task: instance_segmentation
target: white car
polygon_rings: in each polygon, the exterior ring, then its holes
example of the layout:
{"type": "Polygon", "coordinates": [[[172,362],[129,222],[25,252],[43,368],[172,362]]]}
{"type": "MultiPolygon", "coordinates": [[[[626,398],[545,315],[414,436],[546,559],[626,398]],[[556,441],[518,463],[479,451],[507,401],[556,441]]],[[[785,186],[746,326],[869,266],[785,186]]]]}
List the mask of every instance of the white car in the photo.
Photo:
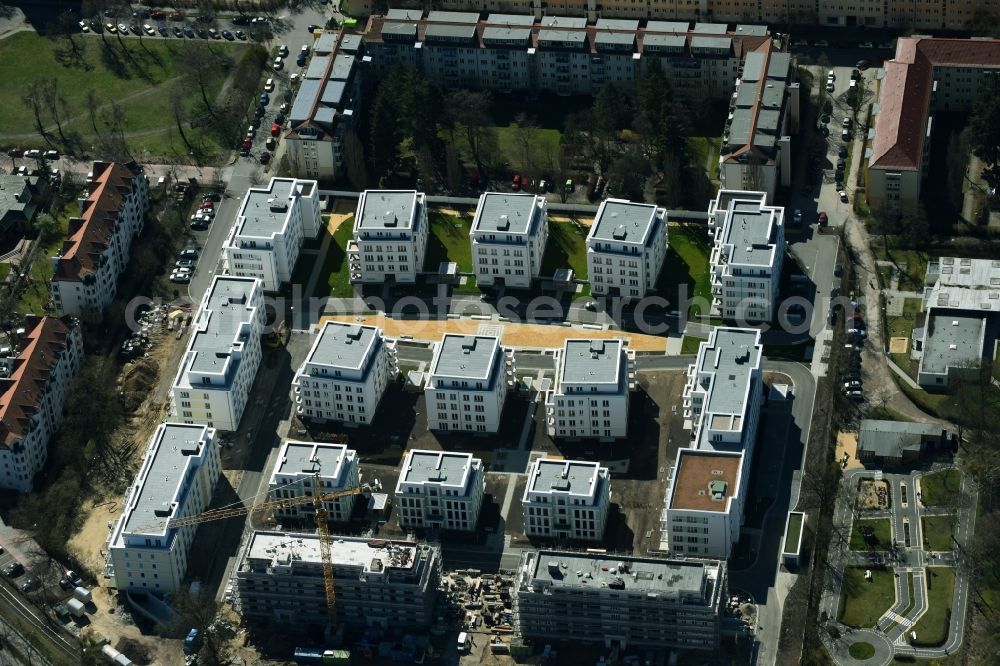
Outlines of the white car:
{"type": "Polygon", "coordinates": [[[276,58],[273,63],[272,67],[273,67],[274,71],[279,71],[284,68],[283,67],[283,60],[280,58],[276,58]]]}
{"type": "Polygon", "coordinates": [[[265,83],[264,90],[269,93],[274,91],[275,87],[273,78],[268,78],[265,83]]]}
{"type": "Polygon", "coordinates": [[[215,213],[213,209],[200,209],[197,214],[209,220],[215,217],[215,213]]]}
{"type": "Polygon", "coordinates": [[[298,73],[292,73],[290,76],[290,82],[294,84],[294,83],[299,82],[298,81],[300,77],[298,73]]]}
{"type": "Polygon", "coordinates": [[[90,32],[90,28],[87,22],[85,21],[79,21],[78,25],[80,26],[81,32],[87,33],[90,32]]]}
{"type": "Polygon", "coordinates": [[[834,92],[835,88],[834,83],[829,81],[826,85],[826,91],[830,93],[834,92]]]}
{"type": "Polygon", "coordinates": [[[848,196],[846,190],[840,190],[838,193],[838,197],[839,195],[841,201],[846,203],[849,201],[848,196]]]}
{"type": "Polygon", "coordinates": [[[828,79],[831,80],[836,80],[836,76],[835,71],[831,69],[831,70],[828,71],[828,79]]]}
{"type": "Polygon", "coordinates": [[[287,45],[281,45],[279,48],[278,52],[281,57],[285,57],[288,55],[289,51],[287,45]]]}
{"type": "Polygon", "coordinates": [[[144,24],[142,27],[144,32],[149,36],[155,36],[156,32],[155,28],[154,28],[149,24],[144,24]]]}

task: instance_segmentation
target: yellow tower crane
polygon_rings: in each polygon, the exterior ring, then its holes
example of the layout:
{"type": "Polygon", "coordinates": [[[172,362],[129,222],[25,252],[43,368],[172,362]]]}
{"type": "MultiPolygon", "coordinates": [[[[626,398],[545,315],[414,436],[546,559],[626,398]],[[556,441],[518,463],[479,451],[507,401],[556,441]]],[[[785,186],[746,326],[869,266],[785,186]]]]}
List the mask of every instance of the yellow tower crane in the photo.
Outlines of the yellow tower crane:
{"type": "Polygon", "coordinates": [[[320,541],[320,551],[328,617],[331,630],[337,626],[337,612],[332,560],[330,552],[331,538],[328,525],[328,513],[323,503],[343,497],[363,494],[364,487],[357,487],[326,493],[320,493],[321,481],[319,470],[314,475],[315,489],[311,496],[305,495],[292,498],[270,500],[254,506],[243,505],[210,510],[198,514],[171,519],[166,522],[167,529],[216,521],[249,514],[255,511],[266,511],[281,508],[290,508],[312,503],[315,508],[314,517],[320,541]]]}

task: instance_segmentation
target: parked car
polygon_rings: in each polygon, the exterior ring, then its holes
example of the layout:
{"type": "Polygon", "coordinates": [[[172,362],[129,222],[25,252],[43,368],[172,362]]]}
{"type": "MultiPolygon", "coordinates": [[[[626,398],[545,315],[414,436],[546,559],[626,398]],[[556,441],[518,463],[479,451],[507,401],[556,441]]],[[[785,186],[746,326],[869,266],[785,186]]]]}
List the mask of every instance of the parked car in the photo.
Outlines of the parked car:
{"type": "Polygon", "coordinates": [[[838,158],[838,159],[836,163],[836,170],[839,171],[844,171],[846,166],[846,161],[842,158],[838,158]]]}
{"type": "Polygon", "coordinates": [[[184,268],[193,269],[195,265],[195,261],[190,259],[180,259],[175,262],[175,267],[180,268],[184,268]]]}
{"type": "Polygon", "coordinates": [[[26,158],[40,158],[42,155],[42,151],[36,149],[32,149],[24,152],[23,157],[26,158]]]}
{"type": "Polygon", "coordinates": [[[275,87],[274,78],[268,78],[265,83],[264,87],[264,91],[269,93],[274,91],[275,87]]]}
{"type": "Polygon", "coordinates": [[[155,28],[154,28],[149,24],[143,24],[143,31],[149,36],[155,36],[156,32],[155,28]]]}
{"type": "Polygon", "coordinates": [[[174,26],[172,29],[173,34],[177,37],[179,38],[183,38],[184,34],[183,30],[178,26],[174,26]]]}
{"type": "Polygon", "coordinates": [[[841,190],[837,193],[839,197],[842,202],[846,203],[849,201],[848,196],[846,190],[841,190]]]}
{"type": "Polygon", "coordinates": [[[840,263],[836,263],[834,269],[834,276],[837,277],[841,277],[843,274],[843,267],[840,263]]]}
{"type": "Polygon", "coordinates": [[[273,61],[272,68],[275,71],[279,71],[283,69],[283,61],[281,58],[277,58],[273,61]]]}
{"type": "Polygon", "coordinates": [[[290,107],[290,106],[287,102],[280,104],[279,111],[281,113],[287,113],[290,107]]]}
{"type": "Polygon", "coordinates": [[[136,36],[140,35],[140,28],[138,24],[130,24],[129,27],[129,31],[133,34],[138,35],[136,36]]]}
{"type": "Polygon", "coordinates": [[[169,277],[169,281],[174,283],[185,284],[190,282],[191,277],[189,273],[182,273],[172,272],[169,277]]]}
{"type": "Polygon", "coordinates": [[[223,30],[222,33],[223,38],[227,40],[228,41],[234,41],[235,37],[231,31],[227,30],[223,30]]]}
{"type": "Polygon", "coordinates": [[[803,217],[801,209],[795,209],[793,216],[793,221],[795,225],[801,225],[803,217]]]}
{"type": "Polygon", "coordinates": [[[105,24],[105,29],[108,32],[113,34],[117,33],[117,29],[115,25],[109,22],[105,24]]]}
{"type": "Polygon", "coordinates": [[[198,213],[210,220],[214,218],[216,212],[212,209],[203,207],[199,209],[198,213]]]}
{"type": "Polygon", "coordinates": [[[828,82],[826,85],[826,91],[829,93],[833,93],[835,89],[835,87],[833,82],[828,82]]]}
{"type": "Polygon", "coordinates": [[[512,190],[517,191],[521,188],[521,178],[520,174],[514,174],[512,178],[512,190]]]}
{"type": "Polygon", "coordinates": [[[844,389],[860,389],[862,386],[862,382],[857,380],[849,380],[844,383],[844,389]]]}
{"type": "Polygon", "coordinates": [[[817,219],[818,223],[822,226],[828,225],[828,215],[824,212],[819,212],[817,219]]]}
{"type": "Polygon", "coordinates": [[[871,62],[866,59],[862,59],[856,62],[856,66],[860,71],[864,71],[871,66],[871,62]]]}
{"type": "Polygon", "coordinates": [[[158,27],[158,31],[162,37],[168,37],[169,33],[166,27],[167,26],[162,26],[162,25],[158,27]]]}
{"type": "Polygon", "coordinates": [[[202,208],[214,209],[214,203],[211,199],[205,198],[202,203],[202,208]]]}
{"type": "Polygon", "coordinates": [[[306,55],[302,53],[301,53],[296,57],[296,62],[297,66],[301,67],[305,65],[306,61],[306,55]]]}
{"type": "Polygon", "coordinates": [[[237,30],[235,33],[236,38],[242,41],[244,41],[247,39],[247,35],[241,30],[237,30]]]}
{"type": "Polygon", "coordinates": [[[269,137],[265,143],[266,148],[271,151],[275,150],[276,146],[276,139],[273,137],[269,137]]]}
{"type": "Polygon", "coordinates": [[[117,26],[117,30],[120,34],[124,35],[128,35],[129,33],[128,27],[124,24],[118,24],[117,26]]]}
{"type": "Polygon", "coordinates": [[[182,250],[179,256],[183,259],[197,259],[199,255],[199,251],[195,248],[189,247],[182,250]]]}
{"type": "Polygon", "coordinates": [[[221,201],[222,197],[218,192],[213,191],[209,191],[203,194],[203,200],[214,201],[221,201]]]}
{"type": "Polygon", "coordinates": [[[289,53],[289,50],[287,45],[283,44],[279,46],[278,51],[278,55],[281,57],[287,57],[289,53]]]}
{"type": "Polygon", "coordinates": [[[263,150],[259,156],[259,164],[268,164],[271,158],[271,153],[263,150]]]}
{"type": "Polygon", "coordinates": [[[867,49],[871,49],[875,47],[871,41],[866,41],[859,44],[859,48],[867,49]]]}
{"type": "Polygon", "coordinates": [[[841,137],[843,141],[847,141],[850,140],[851,136],[850,130],[846,128],[845,128],[843,129],[842,130],[841,137]]]}
{"type": "Polygon", "coordinates": [[[166,17],[166,12],[162,10],[153,10],[150,14],[151,18],[159,20],[164,20],[166,17]]]}
{"type": "Polygon", "coordinates": [[[194,31],[190,26],[183,28],[184,35],[187,37],[192,39],[196,36],[194,31]]]}
{"type": "Polygon", "coordinates": [[[315,24],[308,24],[306,28],[307,32],[311,33],[320,28],[321,27],[315,24]]]}
{"type": "Polygon", "coordinates": [[[78,24],[81,30],[81,31],[85,33],[90,32],[90,28],[88,22],[83,20],[78,22],[78,24]]]}
{"type": "Polygon", "coordinates": [[[259,97],[259,102],[261,106],[267,106],[269,102],[270,98],[269,94],[266,92],[262,92],[259,97]]]}
{"type": "Polygon", "coordinates": [[[170,14],[170,20],[181,21],[185,18],[183,14],[180,10],[175,10],[170,14]]]}
{"type": "Polygon", "coordinates": [[[281,129],[281,125],[277,123],[273,123],[270,129],[270,133],[272,137],[277,137],[280,133],[281,129]]]}
{"type": "Polygon", "coordinates": [[[285,120],[285,114],[281,112],[279,112],[275,117],[275,123],[277,123],[282,126],[285,120]]]}
{"type": "Polygon", "coordinates": [[[27,593],[32,591],[40,587],[38,580],[34,578],[29,578],[21,583],[18,589],[23,593],[27,593]]]}
{"type": "Polygon", "coordinates": [[[209,37],[213,39],[218,39],[220,38],[220,34],[216,29],[212,28],[211,27],[208,31],[209,37]]]}
{"type": "Polygon", "coordinates": [[[24,574],[24,567],[18,562],[14,562],[4,567],[3,572],[4,576],[11,578],[15,578],[20,576],[24,574]]]}

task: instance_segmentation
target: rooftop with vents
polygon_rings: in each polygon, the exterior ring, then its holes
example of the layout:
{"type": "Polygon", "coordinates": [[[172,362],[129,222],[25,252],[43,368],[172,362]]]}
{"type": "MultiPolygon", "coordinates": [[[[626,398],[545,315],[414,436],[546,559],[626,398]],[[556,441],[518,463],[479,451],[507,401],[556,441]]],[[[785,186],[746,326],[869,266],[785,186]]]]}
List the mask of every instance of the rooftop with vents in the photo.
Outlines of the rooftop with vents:
{"type": "Polygon", "coordinates": [[[339,480],[346,469],[344,462],[355,458],[355,451],[349,449],[343,444],[324,442],[306,442],[294,440],[287,440],[282,444],[271,481],[274,485],[276,475],[291,476],[313,476],[318,472],[323,479],[339,480]]]}
{"type": "Polygon", "coordinates": [[[488,192],[481,196],[472,227],[472,234],[483,233],[498,233],[522,236],[536,233],[538,229],[538,222],[541,218],[541,211],[544,199],[533,194],[515,194],[488,192]]]}
{"type": "Polygon", "coordinates": [[[625,344],[621,339],[567,339],[564,344],[559,360],[556,390],[561,392],[566,388],[583,386],[588,392],[591,385],[603,386],[605,390],[609,388],[619,389],[625,380],[626,368],[622,363],[625,344]]]}
{"type": "MultiPolygon", "coordinates": [[[[718,327],[713,330],[713,335],[709,343],[703,344],[699,352],[697,363],[699,374],[713,376],[707,401],[703,408],[708,415],[743,415],[745,410],[754,371],[760,367],[762,347],[760,343],[760,332],[754,329],[745,329],[718,327]]],[[[713,427],[717,424],[709,424],[713,427]]]]}
{"type": "Polygon", "coordinates": [[[361,195],[356,214],[354,231],[401,231],[411,229],[418,206],[418,193],[414,190],[367,190],[361,195]]]}
{"type": "Polygon", "coordinates": [[[591,241],[613,242],[643,246],[649,242],[657,225],[665,223],[665,212],[654,205],[630,202],[626,200],[608,199],[601,204],[588,236],[588,247],[591,241]]]}
{"type": "Polygon", "coordinates": [[[381,333],[378,327],[332,321],[326,321],[322,327],[306,359],[307,364],[354,370],[360,370],[380,343],[381,333]]]}
{"type": "Polygon", "coordinates": [[[446,334],[438,346],[430,370],[430,378],[440,377],[476,380],[488,380],[492,378],[494,370],[498,362],[499,338],[491,336],[446,334]]]}
{"type": "Polygon", "coordinates": [[[269,238],[284,231],[291,207],[291,200],[298,187],[311,188],[316,184],[312,181],[299,181],[289,178],[272,178],[267,188],[250,188],[247,192],[238,214],[235,235],[256,238],[269,238]]]}
{"type": "Polygon", "coordinates": [[[261,283],[258,279],[226,276],[216,276],[201,305],[185,358],[185,368],[189,374],[224,374],[234,351],[246,342],[246,327],[257,316],[255,296],[261,293],[261,283]]]}
{"type": "Polygon", "coordinates": [[[402,466],[396,493],[401,492],[402,484],[433,485],[461,489],[467,488],[471,470],[481,468],[481,461],[475,458],[469,453],[449,452],[422,450],[412,450],[407,453],[402,466]]]}
{"type": "Polygon", "coordinates": [[[743,453],[713,452],[681,448],[678,453],[668,505],[668,509],[694,511],[725,512],[729,510],[729,499],[735,497],[739,491],[740,468],[743,461],[743,453]]]}
{"type": "Polygon", "coordinates": [[[601,466],[598,462],[564,460],[544,458],[538,458],[531,467],[525,492],[524,501],[530,501],[529,493],[563,494],[593,499],[601,494],[599,490],[603,481],[607,479],[607,469],[603,470],[603,480],[601,466]]]}

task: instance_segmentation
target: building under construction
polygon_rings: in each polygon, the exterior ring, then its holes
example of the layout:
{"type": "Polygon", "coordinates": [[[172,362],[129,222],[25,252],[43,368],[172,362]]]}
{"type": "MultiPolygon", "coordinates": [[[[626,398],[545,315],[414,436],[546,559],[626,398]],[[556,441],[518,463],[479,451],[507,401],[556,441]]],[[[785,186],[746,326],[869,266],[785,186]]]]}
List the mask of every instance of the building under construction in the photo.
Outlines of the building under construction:
{"type": "MultiPolygon", "coordinates": [[[[433,546],[405,541],[392,541],[334,536],[330,547],[339,624],[356,629],[371,627],[402,629],[425,628],[431,623],[434,600],[440,577],[440,552],[433,546]]],[[[315,534],[254,531],[245,547],[236,574],[243,616],[249,623],[291,625],[300,629],[326,627],[328,619],[319,536],[315,534]]]]}
{"type": "Polygon", "coordinates": [[[721,604],[726,597],[726,565],[725,561],[618,557],[610,554],[549,551],[524,552],[517,572],[514,595],[516,630],[522,638],[603,644],[607,647],[665,649],[715,650],[719,641],[721,604]]]}

